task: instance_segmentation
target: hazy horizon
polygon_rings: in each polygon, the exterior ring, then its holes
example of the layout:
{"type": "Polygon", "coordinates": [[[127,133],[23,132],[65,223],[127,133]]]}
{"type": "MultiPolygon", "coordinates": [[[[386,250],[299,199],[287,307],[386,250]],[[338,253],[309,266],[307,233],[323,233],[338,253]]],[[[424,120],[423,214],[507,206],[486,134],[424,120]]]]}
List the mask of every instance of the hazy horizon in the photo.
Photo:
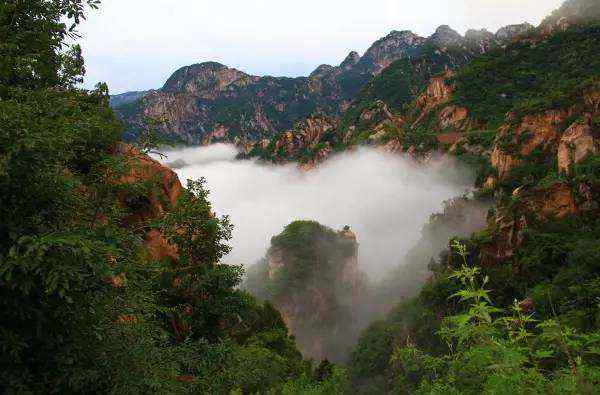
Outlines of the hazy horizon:
{"type": "Polygon", "coordinates": [[[403,1],[395,0],[371,0],[366,7],[365,1],[345,0],[291,2],[268,0],[217,2],[182,0],[175,3],[168,0],[103,0],[100,10],[88,12],[88,19],[80,28],[87,71],[84,86],[89,88],[100,82],[107,82],[112,94],[159,88],[177,68],[196,63],[215,61],[251,74],[294,77],[307,75],[321,64],[338,65],[350,51],[357,51],[362,55],[373,42],[394,30],[410,30],[422,36],[430,36],[439,25],[448,25],[462,34],[467,30],[485,28],[493,32],[505,25],[527,22],[537,25],[547,15],[561,4],[563,0],[457,0],[453,2],[442,0],[403,1]]]}

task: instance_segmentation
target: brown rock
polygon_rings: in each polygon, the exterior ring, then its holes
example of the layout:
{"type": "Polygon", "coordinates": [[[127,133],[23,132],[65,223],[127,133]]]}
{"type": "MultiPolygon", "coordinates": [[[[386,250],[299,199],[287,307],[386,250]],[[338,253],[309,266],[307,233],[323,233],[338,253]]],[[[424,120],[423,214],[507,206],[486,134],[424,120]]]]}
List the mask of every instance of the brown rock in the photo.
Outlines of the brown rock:
{"type": "MultiPolygon", "coordinates": [[[[143,182],[155,182],[157,187],[146,196],[142,197],[143,201],[139,202],[139,196],[135,201],[135,213],[126,219],[125,225],[135,224],[149,219],[158,218],[166,213],[171,207],[175,206],[183,191],[183,188],[176,174],[170,169],[146,155],[142,154],[134,147],[124,144],[119,144],[116,148],[116,152],[124,156],[128,167],[126,173],[119,175],[115,183],[119,185],[143,182]]],[[[158,230],[150,230],[146,236],[146,246],[151,256],[155,259],[160,260],[165,258],[178,259],[177,248],[169,244],[158,230]]],[[[123,194],[119,197],[123,205],[131,204],[130,198],[127,194],[123,194]]]]}
{"type": "Polygon", "coordinates": [[[548,218],[553,217],[561,219],[573,214],[577,214],[577,208],[571,188],[567,185],[563,184],[556,184],[545,192],[545,197],[543,198],[540,216],[545,219],[548,218]]]}
{"type": "Polygon", "coordinates": [[[497,146],[493,150],[491,157],[491,163],[494,168],[498,170],[498,176],[500,180],[504,179],[512,169],[520,164],[520,160],[519,159],[505,153],[497,146]]]}
{"type": "Polygon", "coordinates": [[[591,127],[585,123],[578,122],[571,125],[561,138],[558,150],[558,167],[560,172],[569,173],[572,165],[579,163],[589,156],[598,152],[597,145],[593,136],[591,127]]]}
{"type": "Polygon", "coordinates": [[[463,137],[463,133],[457,132],[448,132],[450,133],[446,133],[438,134],[436,137],[439,143],[443,144],[452,145],[456,143],[463,137]]]}
{"type": "Polygon", "coordinates": [[[518,140],[522,134],[528,133],[531,137],[525,142],[520,151],[522,156],[529,156],[537,147],[547,147],[554,143],[558,137],[561,126],[565,119],[570,115],[570,111],[562,110],[551,110],[538,115],[532,115],[526,116],[516,130],[515,134],[518,140]]]}
{"type": "Polygon", "coordinates": [[[447,129],[452,128],[456,130],[463,128],[466,124],[468,120],[468,109],[452,105],[444,108],[440,113],[438,117],[438,124],[441,129],[447,129]]]}

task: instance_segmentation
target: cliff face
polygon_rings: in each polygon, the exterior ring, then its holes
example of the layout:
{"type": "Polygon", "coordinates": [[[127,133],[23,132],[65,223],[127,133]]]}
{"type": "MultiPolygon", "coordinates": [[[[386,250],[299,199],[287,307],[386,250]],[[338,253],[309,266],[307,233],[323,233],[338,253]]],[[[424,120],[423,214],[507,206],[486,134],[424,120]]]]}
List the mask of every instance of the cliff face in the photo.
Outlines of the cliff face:
{"type": "MultiPolygon", "coordinates": [[[[125,144],[118,144],[115,148],[115,154],[123,157],[127,170],[125,174],[115,175],[114,184],[120,186],[128,186],[147,183],[151,186],[148,192],[140,196],[122,191],[118,197],[122,205],[129,210],[131,214],[127,216],[123,224],[125,226],[135,226],[150,220],[161,218],[173,207],[177,205],[177,201],[183,192],[183,188],[176,174],[170,169],[159,163],[132,146],[125,144]]],[[[173,264],[178,261],[179,255],[176,247],[168,243],[164,236],[159,230],[151,229],[145,233],[145,244],[146,250],[152,259],[157,260],[169,259],[173,264]]]]}
{"type": "Polygon", "coordinates": [[[260,270],[262,280],[251,279],[252,283],[262,289],[250,289],[253,293],[264,296],[272,302],[281,312],[285,322],[297,341],[298,346],[305,356],[320,360],[326,358],[335,361],[340,361],[347,357],[348,351],[358,335],[358,307],[363,285],[361,274],[358,267],[358,242],[355,234],[349,229],[334,231],[317,223],[308,221],[297,221],[287,226],[280,235],[273,237],[272,243],[260,270]]]}

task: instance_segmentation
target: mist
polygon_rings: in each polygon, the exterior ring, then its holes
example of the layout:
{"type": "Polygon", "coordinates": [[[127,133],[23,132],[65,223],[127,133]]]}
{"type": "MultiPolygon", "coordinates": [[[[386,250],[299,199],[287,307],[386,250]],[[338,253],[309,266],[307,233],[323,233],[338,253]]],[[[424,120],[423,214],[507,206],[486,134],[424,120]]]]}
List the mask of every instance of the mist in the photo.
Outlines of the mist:
{"type": "Polygon", "coordinates": [[[397,266],[403,255],[420,240],[422,227],[432,213],[440,211],[444,201],[467,192],[473,184],[473,177],[464,167],[448,165],[448,159],[434,159],[426,166],[421,166],[406,158],[371,148],[363,148],[336,156],[312,171],[302,173],[295,164],[276,166],[249,160],[236,160],[237,150],[233,145],[218,144],[205,147],[188,148],[164,152],[166,156],[162,161],[174,168],[183,184],[188,179],[205,178],[210,200],[217,215],[228,215],[235,226],[231,243],[233,250],[223,261],[229,264],[241,264],[247,267],[263,257],[270,244],[271,237],[281,232],[284,226],[295,220],[304,219],[314,220],[337,230],[348,224],[357,235],[360,245],[360,268],[374,279],[379,278],[391,268],[397,266]]]}

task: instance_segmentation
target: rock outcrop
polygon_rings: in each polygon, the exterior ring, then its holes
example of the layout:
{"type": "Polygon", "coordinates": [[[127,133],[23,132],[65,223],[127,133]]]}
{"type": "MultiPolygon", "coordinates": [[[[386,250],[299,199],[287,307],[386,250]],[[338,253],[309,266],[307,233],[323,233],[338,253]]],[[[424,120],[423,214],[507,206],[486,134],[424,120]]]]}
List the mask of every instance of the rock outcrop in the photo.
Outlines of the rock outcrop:
{"type": "Polygon", "coordinates": [[[352,102],[366,84],[399,59],[417,59],[432,46],[444,53],[459,48],[466,53],[454,60],[461,64],[473,55],[485,53],[494,46],[516,35],[517,27],[499,35],[483,32],[470,31],[465,38],[447,26],[441,26],[430,38],[423,38],[409,31],[393,31],[373,44],[362,56],[352,51],[339,66],[321,65],[307,77],[291,78],[259,77],[213,62],[190,65],[177,70],[167,81],[161,89],[137,94],[133,93],[115,97],[114,101],[117,111],[128,126],[128,136],[134,138],[151,118],[160,133],[170,138],[190,144],[208,144],[213,142],[256,141],[270,137],[284,130],[291,130],[295,124],[308,118],[316,111],[321,111],[330,117],[337,118],[350,107],[352,102]]]}
{"type": "Polygon", "coordinates": [[[590,155],[598,153],[599,141],[594,138],[591,126],[587,123],[581,122],[576,122],[567,129],[560,139],[557,156],[559,172],[570,173],[571,167],[575,164],[580,163],[590,155]]]}
{"type": "MultiPolygon", "coordinates": [[[[262,281],[252,281],[267,290],[266,296],[281,312],[288,327],[297,340],[298,346],[305,356],[320,360],[326,358],[335,361],[340,361],[347,356],[347,352],[358,335],[358,312],[363,284],[363,278],[358,266],[358,243],[356,235],[347,227],[337,232],[315,222],[305,221],[297,221],[287,226],[280,235],[273,237],[271,246],[263,263],[265,267],[261,270],[265,277],[262,281]]],[[[266,294],[264,290],[251,290],[257,294],[266,294]]]]}
{"type": "MultiPolygon", "coordinates": [[[[164,216],[170,209],[176,205],[179,198],[183,192],[183,188],[176,174],[170,169],[131,146],[126,144],[119,144],[115,149],[115,154],[123,156],[126,169],[125,173],[116,175],[114,182],[117,185],[123,185],[146,184],[150,185],[149,192],[142,195],[132,195],[128,193],[123,193],[118,197],[124,207],[128,208],[131,213],[125,220],[125,226],[131,226],[164,216]]],[[[159,230],[151,229],[146,232],[145,239],[146,249],[152,258],[156,260],[170,259],[174,264],[179,257],[176,247],[168,243],[159,230]]]]}

